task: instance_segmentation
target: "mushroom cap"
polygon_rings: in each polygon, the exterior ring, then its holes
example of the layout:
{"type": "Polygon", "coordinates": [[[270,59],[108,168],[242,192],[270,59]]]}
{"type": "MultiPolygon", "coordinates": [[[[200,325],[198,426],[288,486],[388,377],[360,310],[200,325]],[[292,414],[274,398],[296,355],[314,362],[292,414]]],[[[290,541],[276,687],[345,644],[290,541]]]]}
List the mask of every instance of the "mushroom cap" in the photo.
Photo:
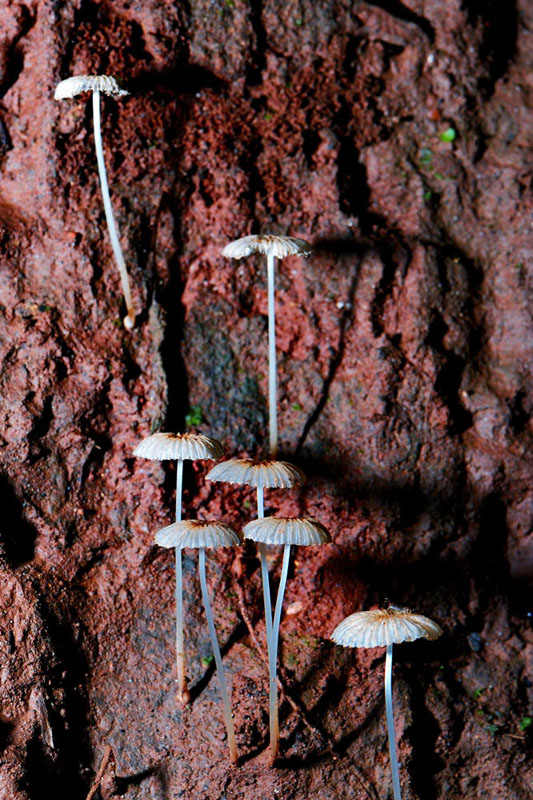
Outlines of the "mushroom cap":
{"type": "Polygon", "coordinates": [[[292,255],[300,255],[306,257],[311,254],[312,250],[311,246],[304,240],[297,238],[288,237],[265,234],[259,235],[251,235],[243,237],[228,244],[222,251],[222,255],[228,258],[239,259],[250,255],[256,252],[266,255],[272,255],[278,259],[282,259],[287,256],[292,255]]]}
{"type": "Polygon", "coordinates": [[[430,619],[422,615],[414,613],[409,609],[390,606],[389,608],[358,612],[349,616],[336,627],[331,637],[334,642],[346,647],[363,647],[370,648],[413,641],[422,637],[431,640],[438,638],[443,632],[439,625],[430,619]]]}
{"type": "Polygon", "coordinates": [[[201,434],[191,433],[171,433],[159,432],[144,439],[139,443],[133,452],[134,456],[155,460],[174,460],[217,459],[225,454],[222,445],[216,440],[201,434]]]}
{"type": "Polygon", "coordinates": [[[105,75],[78,75],[66,79],[60,82],[55,89],[54,98],[57,100],[71,98],[86,91],[99,91],[107,95],[116,97],[127,95],[130,93],[122,88],[114,77],[105,75]]]}
{"type": "Polygon", "coordinates": [[[220,463],[211,468],[205,478],[215,481],[223,481],[235,484],[244,484],[260,488],[289,488],[306,483],[306,477],[300,469],[287,462],[272,460],[256,460],[245,458],[231,459],[220,463]]]}
{"type": "Polygon", "coordinates": [[[244,537],[257,542],[273,545],[318,545],[327,543],[331,541],[330,535],[324,526],[316,520],[311,518],[282,518],[269,517],[251,521],[243,528],[244,537]]]}
{"type": "Polygon", "coordinates": [[[183,520],[174,523],[158,531],[155,537],[156,543],[165,548],[208,548],[240,545],[243,539],[242,535],[233,530],[229,525],[216,521],[183,520]]]}

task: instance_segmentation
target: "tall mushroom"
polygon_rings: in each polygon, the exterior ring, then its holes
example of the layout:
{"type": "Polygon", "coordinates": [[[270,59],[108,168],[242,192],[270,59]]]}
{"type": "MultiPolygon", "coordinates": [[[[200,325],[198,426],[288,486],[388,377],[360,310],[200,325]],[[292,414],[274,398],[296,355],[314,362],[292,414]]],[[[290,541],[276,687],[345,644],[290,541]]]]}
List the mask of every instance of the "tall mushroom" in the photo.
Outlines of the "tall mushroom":
{"type": "MultiPolygon", "coordinates": [[[[223,455],[223,446],[216,440],[201,434],[189,433],[170,433],[160,432],[147,437],[138,444],[133,453],[135,456],[153,460],[173,460],[177,461],[176,478],[176,522],[181,521],[182,515],[183,461],[190,460],[217,459],[223,455]]],[[[183,618],[183,582],[181,549],[176,546],[175,555],[175,568],[176,586],[175,590],[176,612],[176,649],[178,692],[178,698],[185,703],[190,699],[186,681],[183,618]]]]}
{"type": "Polygon", "coordinates": [[[234,241],[227,245],[222,251],[222,255],[228,258],[240,259],[257,252],[267,256],[268,310],[268,332],[269,376],[268,380],[269,390],[269,448],[270,454],[274,459],[278,450],[277,399],[276,342],[275,329],[275,258],[282,259],[290,255],[298,255],[306,257],[313,251],[310,245],[302,239],[266,234],[262,235],[249,235],[234,241]]]}
{"type": "MultiPolygon", "coordinates": [[[[245,458],[239,458],[222,462],[214,466],[205,477],[209,480],[218,481],[257,487],[257,518],[264,519],[264,488],[291,488],[295,486],[304,484],[306,480],[304,473],[297,467],[287,462],[271,460],[256,460],[245,458]]],[[[269,648],[272,628],[272,610],[266,548],[265,543],[259,543],[265,613],[265,621],[269,648]]]]}
{"type": "Polygon", "coordinates": [[[205,548],[234,546],[242,544],[242,536],[225,524],[217,521],[184,520],[176,522],[160,530],[156,535],[155,540],[162,547],[180,550],[186,547],[198,549],[199,553],[199,576],[204,607],[216,665],[223,705],[231,763],[237,763],[238,757],[230,699],[225,677],[207,586],[205,566],[205,548]]]}
{"type": "Polygon", "coordinates": [[[341,622],[335,629],[331,637],[334,642],[345,647],[363,647],[370,648],[386,646],[385,681],[385,695],[389,750],[393,782],[394,800],[401,800],[398,760],[397,761],[392,698],[392,662],[393,644],[413,641],[419,638],[436,639],[442,634],[442,630],[438,624],[423,615],[417,614],[408,609],[392,605],[387,608],[354,613],[341,622]]]}
{"type": "Polygon", "coordinates": [[[284,545],[282,568],[278,590],[269,644],[269,699],[270,745],[271,758],[272,764],[276,760],[279,750],[279,719],[277,689],[277,662],[279,631],[283,599],[289,568],[291,545],[320,545],[330,542],[331,538],[325,527],[316,520],[309,518],[279,518],[270,517],[252,521],[243,528],[244,537],[266,545],[284,545]]]}
{"type": "Polygon", "coordinates": [[[71,77],[60,82],[56,87],[54,96],[56,100],[72,98],[86,91],[92,92],[94,136],[95,148],[100,182],[106,219],[113,252],[119,272],[123,294],[127,310],[127,314],[122,321],[127,330],[133,329],[135,322],[135,317],[128,273],[120,244],[111,202],[105,164],[101,133],[100,102],[100,93],[110,96],[117,97],[130,94],[122,88],[114,77],[105,75],[81,75],[71,77]]]}

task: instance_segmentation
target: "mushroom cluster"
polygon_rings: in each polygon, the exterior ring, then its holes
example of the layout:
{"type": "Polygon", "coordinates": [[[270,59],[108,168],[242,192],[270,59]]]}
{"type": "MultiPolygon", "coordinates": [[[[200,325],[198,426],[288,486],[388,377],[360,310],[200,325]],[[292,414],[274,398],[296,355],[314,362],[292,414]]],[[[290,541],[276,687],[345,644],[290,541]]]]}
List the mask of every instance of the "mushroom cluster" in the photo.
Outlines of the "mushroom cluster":
{"type": "MultiPolygon", "coordinates": [[[[297,466],[277,459],[279,448],[278,420],[275,288],[275,260],[291,256],[309,256],[312,251],[308,243],[299,238],[262,234],[245,236],[227,245],[222,252],[224,258],[239,259],[255,254],[266,255],[268,310],[268,388],[269,436],[268,459],[234,458],[216,464],[207,475],[208,480],[255,487],[257,495],[257,517],[246,524],[241,533],[219,520],[182,519],[182,497],[184,460],[217,460],[223,456],[223,446],[213,438],[197,433],[157,433],[142,440],[134,450],[134,456],[152,460],[176,462],[176,486],[175,521],[157,532],[154,539],[160,547],[175,550],[176,668],[179,700],[185,704],[192,699],[187,685],[184,629],[182,552],[186,548],[198,549],[198,570],[201,593],[220,686],[231,764],[237,764],[238,756],[230,699],[207,586],[206,569],[206,549],[240,546],[245,538],[257,544],[261,569],[268,655],[270,750],[271,763],[275,762],[279,753],[279,723],[277,669],[279,638],[283,601],[288,575],[292,546],[319,546],[331,541],[330,534],[320,522],[311,518],[265,517],[264,489],[292,489],[306,483],[305,475],[297,466]],[[268,565],[268,547],[283,547],[282,564],[274,609],[268,565]]],[[[390,607],[354,613],[336,627],[331,637],[334,642],[345,647],[386,647],[385,674],[385,702],[394,799],[401,800],[392,700],[392,645],[421,638],[435,639],[443,633],[437,624],[428,618],[404,608],[390,607]]],[[[118,267],[127,313],[123,321],[127,329],[134,328],[135,316],[129,279],[111,203],[101,133],[100,94],[118,98],[128,94],[113,77],[104,75],[79,75],[60,82],[55,91],[55,99],[73,98],[86,92],[92,92],[95,151],[106,219],[113,252],[118,267]]]]}

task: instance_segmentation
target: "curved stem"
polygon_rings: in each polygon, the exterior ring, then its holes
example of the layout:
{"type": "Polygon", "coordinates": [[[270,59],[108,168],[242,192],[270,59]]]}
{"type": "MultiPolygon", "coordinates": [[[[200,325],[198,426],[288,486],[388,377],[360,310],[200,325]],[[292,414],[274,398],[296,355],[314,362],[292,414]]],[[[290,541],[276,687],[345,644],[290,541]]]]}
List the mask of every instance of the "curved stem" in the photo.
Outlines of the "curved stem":
{"type": "MultiPolygon", "coordinates": [[[[178,697],[182,703],[187,703],[190,699],[190,695],[187,687],[185,665],[184,627],[183,610],[183,585],[182,552],[181,548],[175,547],[175,596],[176,618],[176,655],[178,690],[178,697]]],[[[176,521],[180,521],[182,517],[182,492],[183,470],[183,460],[178,458],[177,463],[176,508],[176,521]]]]}
{"type": "Polygon", "coordinates": [[[205,567],[205,548],[199,548],[199,573],[203,602],[216,665],[223,705],[225,722],[226,726],[231,763],[236,765],[238,758],[235,736],[234,724],[232,717],[230,700],[224,673],[223,666],[211,609],[207,587],[205,567]]]}
{"type": "Polygon", "coordinates": [[[394,800],[401,800],[401,796],[399,778],[399,771],[396,748],[392,699],[392,659],[393,645],[387,645],[385,669],[385,696],[389,749],[393,782],[394,800]]]}
{"type": "Polygon", "coordinates": [[[282,569],[276,602],[269,652],[269,704],[270,738],[271,761],[274,762],[278,754],[279,748],[279,723],[278,700],[277,671],[277,661],[280,619],[289,566],[291,545],[286,544],[284,548],[282,569]]]}
{"type": "MultiPolygon", "coordinates": [[[[267,645],[269,652],[271,647],[272,621],[272,610],[270,588],[268,567],[267,556],[267,545],[263,543],[259,543],[259,549],[261,565],[264,603],[267,640],[267,645]]],[[[258,520],[264,518],[264,491],[262,487],[257,487],[258,520]]]]}
{"type": "Polygon", "coordinates": [[[275,315],[275,292],[274,269],[275,263],[273,254],[267,254],[267,261],[268,305],[268,339],[269,361],[269,424],[270,454],[273,458],[277,455],[278,445],[277,406],[277,377],[276,354],[275,315]]]}
{"type": "Polygon", "coordinates": [[[134,328],[135,318],[128,274],[120,244],[110,198],[107,176],[105,165],[101,133],[100,104],[100,91],[93,91],[93,118],[95,147],[100,181],[106,219],[113,252],[119,271],[122,289],[128,315],[123,320],[124,326],[128,329],[134,328]]]}

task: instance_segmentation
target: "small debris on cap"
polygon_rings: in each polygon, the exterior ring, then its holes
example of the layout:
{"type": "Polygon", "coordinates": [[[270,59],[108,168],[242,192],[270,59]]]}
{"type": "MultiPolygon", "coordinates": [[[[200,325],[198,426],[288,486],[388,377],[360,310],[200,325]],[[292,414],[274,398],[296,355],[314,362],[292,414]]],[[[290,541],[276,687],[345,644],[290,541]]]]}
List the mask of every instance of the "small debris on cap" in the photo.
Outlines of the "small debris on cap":
{"type": "Polygon", "coordinates": [[[311,518],[282,518],[268,517],[266,518],[253,520],[246,525],[243,530],[245,538],[258,542],[273,545],[318,545],[327,543],[331,541],[330,535],[324,526],[316,520],[311,518]]]}
{"type": "Polygon", "coordinates": [[[72,98],[86,91],[99,91],[109,96],[123,96],[130,93],[122,88],[115,77],[104,75],[78,75],[65,79],[58,84],[55,90],[54,99],[58,100],[72,98]]]}
{"type": "Polygon", "coordinates": [[[239,259],[250,255],[257,252],[266,255],[271,255],[279,259],[283,258],[290,255],[298,255],[306,257],[311,254],[312,250],[311,246],[304,240],[297,238],[263,234],[259,235],[251,235],[243,237],[228,244],[222,251],[222,255],[228,258],[239,259]]]}
{"type": "Polygon", "coordinates": [[[422,615],[414,613],[409,609],[390,606],[389,608],[358,612],[349,616],[337,626],[331,637],[334,642],[345,647],[362,647],[371,648],[413,641],[419,638],[425,638],[431,640],[438,638],[443,632],[439,625],[430,619],[422,615]]]}
{"type": "Polygon", "coordinates": [[[173,460],[216,459],[222,457],[224,453],[222,444],[214,439],[201,434],[189,433],[173,433],[159,432],[146,438],[139,443],[133,452],[134,456],[155,460],[173,460]]]}
{"type": "Polygon", "coordinates": [[[306,480],[304,473],[298,468],[287,462],[272,460],[256,460],[243,458],[241,459],[231,459],[215,465],[208,473],[206,478],[215,481],[222,481],[235,484],[243,484],[261,488],[291,488],[295,486],[304,484],[306,480]]]}

